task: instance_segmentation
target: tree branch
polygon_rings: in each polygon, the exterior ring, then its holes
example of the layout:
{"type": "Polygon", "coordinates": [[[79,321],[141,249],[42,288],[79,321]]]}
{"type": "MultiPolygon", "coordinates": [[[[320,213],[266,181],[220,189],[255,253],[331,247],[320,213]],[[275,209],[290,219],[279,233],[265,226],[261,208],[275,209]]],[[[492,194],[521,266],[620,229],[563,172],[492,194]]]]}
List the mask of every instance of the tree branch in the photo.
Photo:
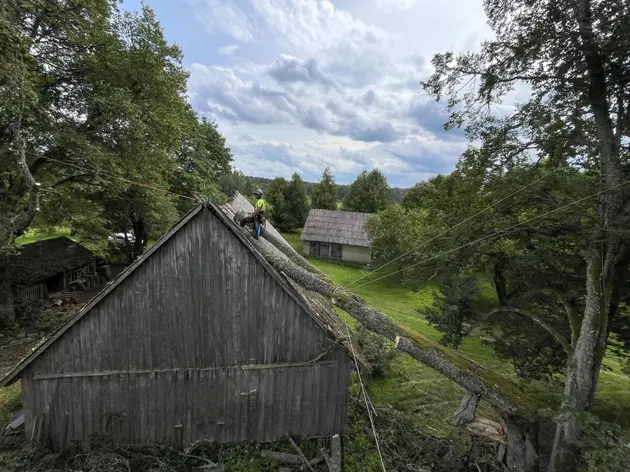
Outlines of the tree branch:
{"type": "Polygon", "coordinates": [[[507,307],[503,306],[492,310],[483,318],[487,319],[498,313],[503,312],[518,314],[526,317],[537,323],[553,336],[563,347],[568,356],[571,357],[573,349],[566,337],[564,336],[554,328],[539,318],[535,315],[520,309],[511,307],[507,307]]]}
{"type": "Polygon", "coordinates": [[[77,182],[84,183],[94,183],[94,181],[90,180],[85,180],[86,177],[91,177],[91,174],[79,174],[77,175],[69,176],[54,183],[52,186],[54,188],[58,187],[67,183],[77,182]]]}
{"type": "Polygon", "coordinates": [[[566,293],[561,290],[554,288],[552,288],[564,306],[565,308],[571,331],[571,345],[575,346],[581,330],[581,315],[579,309],[566,293]]]}

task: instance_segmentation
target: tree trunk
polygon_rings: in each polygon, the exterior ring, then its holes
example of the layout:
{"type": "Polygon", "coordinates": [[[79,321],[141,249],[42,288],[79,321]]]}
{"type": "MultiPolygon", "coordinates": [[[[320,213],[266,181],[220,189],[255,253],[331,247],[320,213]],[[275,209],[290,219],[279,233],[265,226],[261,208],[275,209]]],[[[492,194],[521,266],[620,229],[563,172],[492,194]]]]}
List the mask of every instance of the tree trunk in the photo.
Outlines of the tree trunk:
{"type": "Polygon", "coordinates": [[[549,472],[572,472],[577,471],[581,460],[581,450],[578,443],[581,435],[581,429],[577,418],[579,414],[589,412],[592,408],[602,362],[605,354],[612,318],[617,314],[619,303],[628,269],[629,249],[623,246],[613,257],[615,261],[614,272],[606,278],[601,262],[603,254],[600,250],[594,250],[587,266],[587,286],[586,303],[579,336],[569,359],[562,406],[562,415],[557,426],[549,468],[549,472]]]}
{"type": "Polygon", "coordinates": [[[148,234],[145,223],[141,219],[132,222],[132,227],[135,239],[132,250],[132,260],[134,260],[138,257],[142,255],[146,246],[148,237],[148,234]]]}
{"type": "Polygon", "coordinates": [[[604,56],[593,31],[592,0],[577,0],[572,7],[577,22],[584,62],[586,66],[588,81],[588,100],[593,116],[599,144],[599,162],[604,188],[609,192],[600,197],[598,213],[601,226],[594,232],[591,249],[587,262],[585,307],[579,335],[568,363],[562,407],[562,416],[557,425],[549,472],[575,472],[581,464],[581,449],[578,444],[582,432],[578,420],[578,414],[590,411],[592,406],[602,361],[605,353],[611,320],[617,310],[616,292],[619,283],[625,280],[628,268],[626,243],[621,240],[618,227],[625,211],[623,203],[621,186],[622,167],[614,129],[608,100],[609,88],[606,77],[604,56]]]}
{"type": "Polygon", "coordinates": [[[14,300],[12,290],[6,274],[2,274],[2,278],[0,281],[0,324],[12,324],[15,320],[14,300]]]}

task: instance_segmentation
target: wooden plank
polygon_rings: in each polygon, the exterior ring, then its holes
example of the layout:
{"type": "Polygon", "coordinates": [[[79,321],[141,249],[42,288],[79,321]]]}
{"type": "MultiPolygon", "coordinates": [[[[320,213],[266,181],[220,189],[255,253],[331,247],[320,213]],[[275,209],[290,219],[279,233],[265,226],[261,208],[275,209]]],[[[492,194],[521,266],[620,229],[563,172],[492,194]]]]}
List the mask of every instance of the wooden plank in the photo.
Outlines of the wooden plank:
{"type": "Polygon", "coordinates": [[[101,394],[102,384],[101,378],[97,377],[90,378],[92,392],[91,393],[91,397],[93,401],[93,413],[92,426],[94,434],[99,435],[104,434],[103,407],[101,394]]]}
{"type": "Polygon", "coordinates": [[[94,399],[94,395],[98,393],[93,390],[93,387],[95,378],[84,378],[80,380],[82,388],[82,402],[81,400],[83,416],[84,437],[92,437],[95,433],[95,418],[98,412],[94,399]]]}
{"type": "Polygon", "coordinates": [[[132,443],[137,443],[141,442],[141,435],[140,424],[141,420],[140,401],[139,374],[131,374],[127,376],[127,396],[126,394],[128,413],[128,441],[132,443]]]}
{"type": "Polygon", "coordinates": [[[148,415],[147,418],[147,433],[149,442],[158,442],[158,431],[159,419],[157,416],[157,394],[159,386],[158,387],[157,375],[154,371],[147,374],[147,403],[146,407],[148,415]]]}
{"type": "MultiPolygon", "coordinates": [[[[133,371],[131,370],[119,370],[96,372],[75,372],[67,374],[35,375],[32,377],[36,380],[42,380],[62,378],[89,377],[103,377],[132,374],[167,373],[190,370],[185,368],[167,368],[165,369],[150,369],[133,371]]],[[[300,363],[273,364],[239,365],[199,368],[195,368],[189,369],[195,371],[217,371],[240,370],[266,370],[307,367],[314,364],[310,362],[302,362],[300,363]]],[[[321,361],[317,364],[326,365],[339,365],[338,360],[331,360],[327,361],[321,361]]]]}
{"type": "Polygon", "coordinates": [[[34,382],[31,376],[26,376],[21,378],[21,398],[23,407],[25,436],[29,438],[32,432],[34,415],[36,404],[36,400],[34,396],[33,385],[34,382]]]}
{"type": "Polygon", "coordinates": [[[195,411],[196,415],[197,429],[195,440],[206,439],[209,433],[208,416],[210,405],[209,406],[207,396],[212,382],[211,379],[212,372],[200,370],[195,372],[197,381],[196,392],[196,406],[195,411]]]}

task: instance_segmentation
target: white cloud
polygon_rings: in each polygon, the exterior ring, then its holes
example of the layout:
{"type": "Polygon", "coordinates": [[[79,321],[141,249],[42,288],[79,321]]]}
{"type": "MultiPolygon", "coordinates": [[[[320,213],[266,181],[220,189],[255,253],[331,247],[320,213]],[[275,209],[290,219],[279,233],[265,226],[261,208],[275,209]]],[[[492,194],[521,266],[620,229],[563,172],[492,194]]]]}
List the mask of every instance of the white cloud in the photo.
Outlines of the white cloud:
{"type": "Polygon", "coordinates": [[[378,7],[384,10],[389,11],[403,11],[411,9],[415,5],[420,1],[418,0],[375,0],[378,7]]]}
{"type": "Polygon", "coordinates": [[[432,52],[463,48],[475,37],[483,37],[485,29],[480,0],[455,0],[448,4],[434,0],[375,0],[357,3],[344,0],[344,8],[327,0],[187,0],[211,37],[220,37],[223,45],[233,40],[239,42],[218,48],[217,53],[225,57],[220,67],[210,59],[192,64],[189,91],[191,103],[197,110],[216,119],[235,155],[235,165],[246,173],[270,177],[300,172],[306,179],[316,179],[325,166],[330,166],[340,183],[351,181],[363,169],[380,168],[394,185],[411,185],[432,175],[451,171],[466,145],[462,132],[445,132],[441,126],[448,119],[443,105],[429,100],[422,91],[420,81],[429,75],[432,52]]]}
{"type": "Polygon", "coordinates": [[[233,54],[238,50],[239,46],[238,44],[232,44],[221,47],[218,48],[218,53],[221,55],[226,55],[228,56],[233,54]]]}

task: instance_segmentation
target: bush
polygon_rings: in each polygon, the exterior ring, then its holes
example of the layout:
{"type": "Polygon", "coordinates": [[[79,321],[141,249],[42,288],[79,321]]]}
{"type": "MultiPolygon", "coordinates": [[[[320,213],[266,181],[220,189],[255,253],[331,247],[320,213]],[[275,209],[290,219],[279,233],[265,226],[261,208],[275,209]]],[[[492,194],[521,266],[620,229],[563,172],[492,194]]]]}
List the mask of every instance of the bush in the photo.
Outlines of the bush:
{"type": "Polygon", "coordinates": [[[356,339],[362,354],[371,367],[373,378],[381,378],[386,377],[389,371],[392,360],[396,357],[397,352],[393,344],[388,340],[382,336],[373,333],[359,324],[356,331],[356,339]]]}

